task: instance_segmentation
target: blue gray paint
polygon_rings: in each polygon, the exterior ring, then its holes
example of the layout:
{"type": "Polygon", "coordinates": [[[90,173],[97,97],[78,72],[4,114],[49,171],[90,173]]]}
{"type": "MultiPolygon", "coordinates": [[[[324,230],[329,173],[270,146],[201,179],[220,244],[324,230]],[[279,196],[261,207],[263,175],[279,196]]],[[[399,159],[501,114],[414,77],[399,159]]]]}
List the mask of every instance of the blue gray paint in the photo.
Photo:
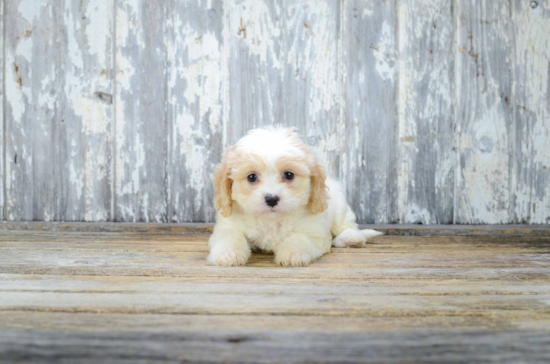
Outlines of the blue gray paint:
{"type": "Polygon", "coordinates": [[[5,220],[22,220],[196,222],[213,221],[211,173],[225,149],[251,128],[273,123],[297,126],[308,146],[317,152],[329,171],[344,182],[350,201],[361,223],[550,223],[550,1],[490,0],[421,1],[417,0],[249,0],[155,1],[123,0],[3,0],[0,15],[1,80],[1,144],[0,215],[5,220]]]}

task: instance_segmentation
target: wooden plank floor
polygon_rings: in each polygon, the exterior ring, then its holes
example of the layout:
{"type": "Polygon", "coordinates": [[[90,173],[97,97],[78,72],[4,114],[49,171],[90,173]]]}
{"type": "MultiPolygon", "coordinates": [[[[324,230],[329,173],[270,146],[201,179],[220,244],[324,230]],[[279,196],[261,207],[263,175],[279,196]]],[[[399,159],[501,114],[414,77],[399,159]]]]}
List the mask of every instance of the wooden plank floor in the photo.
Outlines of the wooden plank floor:
{"type": "Polygon", "coordinates": [[[265,362],[544,362],[550,359],[550,227],[471,228],[386,227],[388,235],[375,238],[375,242],[361,249],[336,249],[306,268],[283,268],[273,264],[273,256],[255,254],[246,267],[224,268],[205,265],[209,226],[170,226],[98,224],[5,224],[0,224],[0,363],[93,363],[265,362]]]}

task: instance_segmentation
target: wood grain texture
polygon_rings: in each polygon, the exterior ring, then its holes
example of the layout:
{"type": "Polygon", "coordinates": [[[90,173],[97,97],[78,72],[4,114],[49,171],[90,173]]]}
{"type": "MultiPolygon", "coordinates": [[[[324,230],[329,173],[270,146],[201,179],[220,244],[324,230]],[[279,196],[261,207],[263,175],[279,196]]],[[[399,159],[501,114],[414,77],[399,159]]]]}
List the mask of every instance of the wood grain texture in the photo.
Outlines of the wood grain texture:
{"type": "Polygon", "coordinates": [[[529,2],[521,1],[512,1],[514,48],[513,68],[514,88],[514,151],[514,170],[512,174],[514,207],[513,216],[515,221],[542,224],[550,222],[550,135],[548,131],[550,122],[550,36],[550,1],[529,2]]]}
{"type": "Polygon", "coordinates": [[[167,222],[167,171],[168,139],[167,99],[168,93],[166,80],[167,70],[167,51],[166,44],[167,10],[168,0],[149,1],[145,2],[136,0],[116,1],[116,122],[115,221],[128,221],[133,222],[144,221],[167,222]]]}
{"type": "Polygon", "coordinates": [[[343,125],[340,121],[340,91],[341,87],[339,66],[340,12],[340,2],[333,0],[311,1],[283,1],[264,0],[260,1],[229,1],[230,95],[230,126],[227,131],[227,141],[232,145],[249,130],[257,126],[277,124],[297,127],[307,145],[317,153],[331,175],[338,177],[343,125]]]}
{"type": "Polygon", "coordinates": [[[224,149],[254,127],[275,124],[297,126],[307,145],[318,154],[331,176],[341,178],[359,223],[486,224],[515,223],[546,224],[550,222],[550,184],[549,151],[550,89],[550,6],[548,1],[486,1],[350,0],[292,1],[258,0],[156,1],[118,0],[16,0],[1,2],[0,24],[2,123],[0,130],[0,219],[18,221],[213,222],[215,214],[212,203],[211,174],[224,149]]]}
{"type": "Polygon", "coordinates": [[[97,232],[32,231],[16,230],[0,232],[0,361],[13,362],[173,362],[190,361],[259,362],[323,362],[394,361],[543,362],[550,359],[549,344],[550,330],[549,237],[425,237],[381,236],[363,249],[336,249],[306,268],[285,268],[274,265],[270,255],[254,254],[247,267],[215,267],[206,265],[208,235],[140,234],[125,232],[97,232]]]}
{"type": "Polygon", "coordinates": [[[164,333],[122,333],[118,331],[80,331],[68,333],[49,329],[37,331],[11,330],[0,338],[0,346],[6,360],[13,362],[25,362],[29,357],[44,363],[59,363],[61,358],[67,363],[90,363],[105,362],[128,363],[143,362],[160,363],[204,362],[255,363],[284,362],[288,363],[309,362],[326,362],[331,363],[429,361],[436,358],[444,362],[458,361],[499,362],[545,362],[550,354],[548,349],[549,343],[547,331],[527,331],[517,330],[505,332],[466,330],[449,333],[438,331],[415,331],[371,333],[340,333],[336,334],[300,333],[283,334],[275,332],[264,333],[256,330],[233,330],[222,332],[192,333],[180,329],[164,333]],[[90,343],[94,343],[94,348],[90,349],[90,343]],[[30,347],[25,343],[34,343],[30,347]]]}
{"type": "Polygon", "coordinates": [[[396,181],[394,164],[395,149],[391,147],[395,142],[397,122],[397,81],[398,77],[397,48],[397,1],[346,1],[344,21],[344,88],[346,133],[342,157],[342,180],[347,187],[348,199],[360,222],[368,223],[394,222],[396,181]]]}
{"type": "Polygon", "coordinates": [[[56,30],[61,17],[60,10],[50,2],[22,1],[7,1],[5,9],[6,17],[10,19],[10,27],[5,28],[6,96],[5,122],[6,140],[5,151],[7,163],[5,167],[6,179],[6,218],[10,220],[52,220],[60,218],[59,210],[60,190],[56,189],[61,180],[57,150],[51,146],[60,144],[61,113],[60,103],[62,84],[58,74],[58,61],[60,57],[60,42],[56,30]]]}
{"type": "MultiPolygon", "coordinates": [[[[0,268],[1,274],[32,274],[48,276],[79,276],[154,277],[158,279],[179,278],[199,283],[232,282],[236,284],[238,279],[250,282],[276,279],[282,284],[297,284],[306,282],[319,286],[337,284],[344,281],[349,287],[368,281],[370,287],[389,284],[398,285],[418,284],[417,280],[445,285],[451,279],[461,286],[476,284],[478,290],[488,286],[492,290],[502,285],[514,284],[518,279],[528,280],[533,284],[545,284],[550,276],[546,255],[549,251],[549,237],[452,237],[384,237],[360,250],[334,249],[332,253],[324,256],[307,269],[280,268],[274,264],[272,255],[254,254],[250,260],[246,269],[238,270],[206,266],[208,236],[141,235],[120,233],[79,234],[63,233],[36,234],[7,232],[3,234],[0,244],[3,259],[0,268]]],[[[117,278],[107,284],[114,284],[123,278],[117,278]]]]}
{"type": "Polygon", "coordinates": [[[412,1],[400,1],[398,10],[399,22],[399,110],[397,172],[397,191],[393,197],[397,199],[398,221],[403,223],[442,224],[453,222],[453,189],[454,172],[452,142],[453,128],[452,122],[453,40],[454,33],[452,7],[449,2],[433,1],[412,1]]]}
{"type": "MultiPolygon", "coordinates": [[[[5,231],[63,232],[84,233],[115,233],[119,232],[137,234],[172,234],[177,236],[188,235],[206,235],[211,234],[214,224],[166,223],[92,223],[26,222],[5,222],[0,222],[0,230],[5,231]]],[[[375,229],[380,231],[387,235],[412,236],[492,236],[515,237],[550,237],[550,225],[434,225],[400,224],[379,225],[360,225],[360,228],[375,229]]]]}
{"type": "Polygon", "coordinates": [[[110,218],[110,149],[111,99],[112,2],[106,0],[100,3],[84,1],[67,1],[60,3],[20,1],[6,3],[6,10],[11,26],[6,29],[6,57],[8,68],[6,80],[6,153],[6,213],[9,220],[88,220],[103,221],[110,218]]]}
{"type": "Polygon", "coordinates": [[[112,69],[114,39],[113,28],[113,0],[87,1],[67,0],[63,9],[60,70],[58,76],[63,82],[60,111],[61,115],[60,143],[57,147],[62,178],[61,185],[54,187],[60,192],[59,211],[59,219],[67,221],[106,221],[111,219],[111,189],[112,125],[114,121],[112,69]]]}
{"type": "Polygon", "coordinates": [[[3,69],[0,73],[0,220],[4,220],[4,209],[5,205],[4,201],[5,197],[5,171],[4,167],[5,163],[5,138],[4,131],[5,125],[4,102],[5,100],[4,95],[5,91],[4,74],[5,74],[4,61],[4,10],[5,5],[4,0],[0,0],[0,32],[1,36],[0,43],[0,69],[3,69]]]}
{"type": "Polygon", "coordinates": [[[511,41],[510,1],[481,2],[475,1],[458,2],[457,13],[457,70],[461,71],[456,77],[456,90],[457,104],[456,115],[459,161],[456,177],[455,223],[475,223],[482,221],[489,223],[507,223],[512,221],[511,177],[513,128],[512,120],[512,80],[510,47],[511,41]]]}
{"type": "Polygon", "coordinates": [[[168,54],[167,68],[168,90],[167,102],[168,114],[168,126],[170,130],[167,168],[168,192],[168,220],[176,222],[197,221],[209,222],[215,220],[215,212],[212,201],[213,191],[211,176],[215,165],[220,162],[223,151],[223,117],[227,106],[223,87],[224,45],[223,25],[224,10],[222,0],[208,2],[178,1],[169,2],[167,11],[169,15],[166,30],[166,50],[168,54]]]}

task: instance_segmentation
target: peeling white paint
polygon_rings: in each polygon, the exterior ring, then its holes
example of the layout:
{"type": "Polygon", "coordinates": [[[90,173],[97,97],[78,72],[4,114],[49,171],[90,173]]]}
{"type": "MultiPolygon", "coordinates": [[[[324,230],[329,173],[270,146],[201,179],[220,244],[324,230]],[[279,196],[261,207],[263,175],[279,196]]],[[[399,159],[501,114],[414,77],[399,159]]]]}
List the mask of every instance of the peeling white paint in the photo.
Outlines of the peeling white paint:
{"type": "MultiPolygon", "coordinates": [[[[0,39],[0,50],[2,50],[2,54],[0,57],[0,68],[3,70],[0,73],[0,98],[2,98],[2,102],[0,102],[0,112],[2,123],[2,127],[0,131],[0,140],[2,140],[2,144],[0,147],[0,151],[2,154],[2,158],[0,158],[0,219],[5,219],[4,204],[5,206],[4,195],[6,190],[4,185],[5,181],[5,158],[6,154],[5,131],[5,127],[6,123],[4,111],[4,103],[5,75],[6,71],[4,63],[4,35],[0,39]]],[[[4,6],[0,6],[0,11],[0,34],[5,35],[4,26],[4,6]]]]}
{"type": "MultiPolygon", "coordinates": [[[[139,152],[135,151],[136,146],[131,150],[131,146],[126,143],[126,129],[129,124],[126,120],[124,99],[122,93],[132,93],[132,88],[130,82],[135,75],[135,67],[130,61],[122,52],[128,46],[127,41],[131,34],[137,34],[138,30],[136,24],[135,19],[137,15],[135,10],[136,2],[131,3],[127,2],[118,5],[116,27],[116,44],[119,46],[115,49],[116,55],[116,88],[115,101],[118,106],[115,113],[116,123],[116,130],[115,143],[117,147],[115,158],[115,192],[117,196],[122,196],[136,193],[135,184],[139,188],[139,173],[135,168],[128,177],[127,173],[126,164],[132,154],[139,152]]],[[[116,217],[128,221],[136,221],[136,213],[132,206],[130,206],[118,203],[115,208],[120,211],[120,216],[116,217]]]]}
{"type": "Polygon", "coordinates": [[[75,168],[74,163],[71,163],[69,169],[70,167],[70,173],[69,178],[71,183],[74,187],[74,188],[77,192],[77,198],[81,200],[83,194],[84,184],[82,179],[82,175],[78,173],[77,172],[75,168]]]}
{"type": "Polygon", "coordinates": [[[425,208],[423,208],[414,203],[413,203],[405,208],[403,219],[405,223],[411,223],[434,224],[435,220],[432,218],[432,214],[425,208]]]}
{"type": "Polygon", "coordinates": [[[193,130],[194,119],[192,115],[188,114],[179,116],[177,120],[178,128],[177,130],[179,138],[175,138],[181,141],[178,147],[181,156],[185,159],[186,174],[187,178],[184,182],[186,186],[198,192],[202,190],[205,182],[203,177],[204,161],[202,157],[206,154],[206,145],[198,145],[193,141],[197,138],[203,137],[200,132],[193,130]]]}
{"type": "Polygon", "coordinates": [[[88,46],[88,51],[90,55],[94,55],[100,60],[107,60],[108,58],[106,52],[110,50],[110,44],[105,42],[111,38],[113,0],[96,0],[88,3],[85,11],[86,15],[86,19],[90,22],[86,26],[86,38],[88,46]]]}
{"type": "Polygon", "coordinates": [[[366,19],[373,15],[374,11],[372,8],[366,7],[363,10],[362,14],[361,14],[363,19],[366,19]]]}
{"type": "MultiPolygon", "coordinates": [[[[52,112],[55,108],[58,100],[58,94],[51,91],[55,89],[55,80],[50,79],[50,77],[45,77],[41,83],[43,92],[39,93],[37,103],[39,105],[45,110],[52,112]]],[[[28,101],[33,100],[31,93],[32,87],[24,87],[23,89],[28,101]]],[[[41,123],[42,130],[45,136],[47,136],[49,131],[49,127],[45,123],[41,123]]]]}
{"type": "MultiPolygon", "coordinates": [[[[457,222],[504,223],[516,219],[537,223],[550,223],[550,178],[545,179],[550,168],[549,93],[550,25],[548,4],[540,2],[535,10],[527,3],[497,3],[469,1],[456,3],[456,45],[448,6],[436,0],[374,3],[330,0],[274,2],[270,0],[179,2],[169,3],[173,10],[162,27],[150,28],[145,22],[144,3],[137,0],[117,1],[117,20],[113,19],[113,0],[85,2],[79,7],[69,1],[61,12],[46,1],[26,0],[5,5],[20,19],[3,27],[18,27],[5,46],[4,73],[7,125],[18,130],[4,136],[9,151],[4,168],[7,192],[19,188],[21,176],[32,176],[39,184],[42,178],[32,166],[43,162],[37,146],[44,140],[66,134],[70,141],[68,170],[63,173],[68,219],[105,220],[111,218],[101,195],[111,176],[116,175],[113,192],[117,199],[117,218],[132,221],[182,220],[212,213],[209,174],[223,147],[214,144],[237,138],[242,128],[276,122],[297,125],[322,162],[354,182],[366,171],[377,173],[365,182],[369,193],[358,193],[356,207],[376,216],[377,221],[386,223],[388,204],[396,202],[400,222],[438,223],[435,210],[450,196],[449,177],[455,175],[457,222]],[[135,114],[156,97],[141,88],[142,56],[147,54],[146,42],[150,29],[162,29],[166,64],[166,79],[167,111],[170,127],[166,135],[165,160],[154,161],[148,153],[160,151],[147,137],[147,122],[135,114]],[[373,105],[371,83],[398,92],[397,144],[381,148],[395,138],[366,135],[364,117],[379,117],[380,128],[394,133],[384,113],[389,106],[373,105]],[[369,59],[369,67],[349,61],[348,38],[370,36],[364,53],[369,59]],[[64,69],[58,70],[53,57],[48,60],[36,59],[37,50],[57,48],[61,42],[64,69]],[[349,33],[352,21],[372,22],[375,17],[382,17],[376,32],[349,33]],[[164,184],[151,183],[151,162],[167,167],[164,184]],[[370,162],[388,156],[372,155],[378,149],[396,154],[396,165],[370,162]],[[375,196],[388,193],[388,171],[395,172],[397,196],[375,196]],[[52,24],[63,28],[63,37],[44,38],[52,24]],[[456,131],[445,129],[451,108],[461,110],[454,116],[456,131]],[[52,115],[65,122],[61,133],[52,133],[52,115]],[[363,67],[350,80],[345,67],[363,67]],[[451,152],[450,134],[456,136],[457,152],[451,152]],[[157,198],[167,189],[168,205],[157,198]],[[116,75],[111,68],[115,40],[116,75]],[[510,113],[514,112],[514,131],[510,130],[510,113]],[[505,48],[502,59],[490,57],[505,48]],[[23,127],[36,119],[36,129],[23,127]],[[376,206],[364,196],[379,198],[376,206]],[[110,170],[110,157],[114,158],[115,172],[110,170]],[[355,97],[353,90],[364,92],[364,97],[355,97]],[[221,32],[213,17],[224,23],[221,32]],[[483,23],[488,18],[498,18],[499,22],[483,23]],[[116,77],[116,94],[110,82],[116,77]],[[116,109],[108,100],[111,95],[116,102],[116,109]],[[10,162],[17,152],[19,163],[10,162]],[[454,75],[448,71],[454,62],[454,75]],[[113,144],[117,152],[110,156],[113,144]]],[[[7,207],[26,209],[47,220],[59,217],[51,206],[32,207],[31,197],[7,194],[7,207]]],[[[20,211],[8,210],[8,219],[21,218],[20,211]]]]}
{"type": "Polygon", "coordinates": [[[21,1],[18,6],[18,11],[21,16],[30,24],[34,23],[35,19],[40,17],[40,15],[44,13],[44,8],[48,6],[48,0],[29,0],[25,1],[21,1]]]}
{"type": "MultiPolygon", "coordinates": [[[[68,55],[72,66],[82,70],[84,66],[83,65],[83,59],[80,47],[76,39],[76,31],[69,31],[66,34],[68,41],[68,55]]],[[[73,13],[69,10],[64,11],[64,21],[68,26],[71,30],[76,28],[77,32],[80,28],[80,22],[75,22],[73,17],[73,13]]],[[[71,68],[67,74],[71,75],[73,70],[71,68]]]]}
{"type": "Polygon", "coordinates": [[[168,107],[173,112],[169,120],[172,124],[172,133],[168,149],[170,163],[168,181],[168,202],[173,210],[168,218],[187,221],[200,214],[200,209],[210,204],[210,199],[205,199],[205,191],[209,186],[205,177],[213,168],[212,158],[218,158],[222,151],[221,146],[212,145],[212,139],[222,131],[222,126],[224,89],[223,85],[224,69],[223,57],[225,51],[223,42],[219,40],[218,28],[199,26],[204,19],[194,19],[189,16],[189,11],[203,11],[218,16],[217,9],[204,8],[204,4],[192,5],[188,4],[184,11],[179,11],[167,22],[167,61],[170,66],[168,70],[168,107]]]}
{"type": "Polygon", "coordinates": [[[458,23],[458,44],[465,47],[464,51],[457,51],[457,69],[462,69],[462,74],[457,74],[456,93],[459,104],[456,116],[457,122],[462,125],[457,136],[459,159],[455,180],[457,197],[455,202],[456,223],[510,223],[512,198],[510,191],[511,180],[510,175],[512,135],[512,118],[508,103],[511,98],[511,70],[497,70],[501,63],[510,64],[508,53],[500,51],[509,42],[507,29],[510,24],[508,2],[501,1],[494,3],[482,4],[473,1],[460,4],[457,15],[466,20],[458,23]],[[483,23],[488,16],[499,20],[491,23],[483,23]],[[500,57],[494,57],[497,51],[500,57]]]}
{"type": "Polygon", "coordinates": [[[32,64],[33,60],[33,48],[34,44],[32,38],[21,38],[18,42],[14,53],[6,51],[5,66],[7,72],[5,72],[6,92],[7,99],[12,111],[12,116],[15,121],[20,122],[25,111],[26,102],[32,100],[32,89],[28,81],[23,84],[22,79],[28,80],[32,79],[32,67],[28,69],[27,73],[23,74],[22,63],[32,64]]]}
{"type": "Polygon", "coordinates": [[[338,55],[336,17],[333,16],[335,2],[325,1],[318,1],[309,4],[307,11],[295,11],[296,18],[291,18],[287,23],[286,36],[295,33],[295,24],[303,29],[302,38],[290,37],[291,45],[286,58],[286,62],[290,70],[296,67],[302,68],[308,71],[306,74],[310,89],[309,110],[309,116],[312,122],[323,122],[327,112],[335,110],[338,106],[340,91],[337,68],[333,66],[337,63],[338,55]]]}
{"type": "Polygon", "coordinates": [[[240,41],[246,43],[250,52],[255,55],[259,56],[259,62],[264,64],[269,61],[271,67],[277,69],[281,69],[282,64],[276,52],[275,41],[283,35],[281,31],[282,25],[282,20],[284,9],[277,3],[273,3],[274,13],[272,13],[265,0],[247,0],[239,2],[231,2],[230,16],[231,32],[239,37],[240,41]]]}
{"type": "Polygon", "coordinates": [[[77,116],[81,117],[82,123],[82,131],[87,134],[107,134],[109,131],[110,119],[106,114],[105,106],[100,100],[90,98],[93,95],[77,95],[77,98],[73,102],[74,111],[77,116]]]}
{"type": "MultiPolygon", "coordinates": [[[[398,213],[401,223],[449,223],[452,218],[452,200],[453,186],[451,182],[453,173],[452,146],[448,140],[452,130],[451,119],[452,103],[451,94],[449,54],[446,50],[450,35],[451,13],[449,8],[437,0],[428,1],[412,1],[398,4],[399,30],[398,129],[397,201],[398,213]],[[434,33],[434,25],[437,21],[441,22],[440,28],[434,33]],[[431,36],[430,42],[426,42],[425,35],[428,31],[431,36]]],[[[382,65],[380,71],[384,73],[387,69],[379,59],[377,64],[382,65]]]]}
{"type": "Polygon", "coordinates": [[[395,48],[395,41],[392,30],[387,22],[383,23],[379,42],[373,50],[373,53],[377,60],[376,65],[376,69],[378,73],[383,80],[389,80],[394,81],[395,75],[397,68],[397,63],[393,51],[395,48]]]}
{"type": "MultiPolygon", "coordinates": [[[[177,75],[184,76],[187,82],[187,88],[185,89],[184,96],[189,104],[194,104],[198,95],[200,102],[200,120],[210,111],[210,126],[213,131],[218,127],[221,113],[220,92],[220,72],[221,46],[216,39],[214,34],[208,33],[200,35],[194,31],[186,37],[188,40],[201,38],[198,41],[186,42],[189,46],[187,50],[188,54],[195,55],[188,60],[190,64],[186,67],[179,62],[177,70],[172,74],[177,75]]],[[[176,87],[175,81],[169,83],[170,87],[176,87]]]]}
{"type": "MultiPolygon", "coordinates": [[[[102,0],[101,3],[79,3],[78,11],[68,2],[62,14],[66,30],[66,56],[67,71],[63,76],[63,92],[67,101],[67,109],[63,111],[68,135],[78,135],[78,143],[74,138],[71,143],[71,156],[69,182],[71,187],[67,195],[68,201],[76,205],[74,209],[65,212],[65,218],[88,221],[105,221],[110,218],[109,203],[111,183],[109,169],[111,149],[110,144],[112,140],[110,136],[112,119],[111,103],[106,99],[102,100],[97,93],[111,94],[111,81],[107,74],[111,64],[110,50],[113,30],[111,26],[113,7],[112,0],[102,0]]],[[[59,95],[52,94],[55,99],[59,99],[59,95]]]]}
{"type": "Polygon", "coordinates": [[[520,221],[526,221],[533,223],[550,224],[550,129],[549,125],[550,115],[549,99],[550,85],[550,22],[547,15],[550,10],[550,5],[546,2],[539,2],[537,8],[533,9],[529,3],[522,3],[516,6],[513,22],[514,27],[515,67],[516,72],[514,76],[516,88],[515,96],[516,110],[516,123],[523,135],[523,139],[516,146],[517,151],[513,179],[513,190],[516,194],[515,208],[514,213],[520,221]]]}
{"type": "MultiPolygon", "coordinates": [[[[16,74],[14,66],[8,67],[7,72],[4,73],[5,77],[6,87],[6,99],[7,99],[12,112],[12,117],[15,122],[20,122],[22,118],[25,111],[25,103],[23,97],[24,92],[19,86],[19,78],[20,76],[16,74]]],[[[6,59],[6,63],[8,64],[15,65],[14,59],[8,56],[6,59]]],[[[30,89],[28,89],[26,93],[30,93],[30,89]]]]}

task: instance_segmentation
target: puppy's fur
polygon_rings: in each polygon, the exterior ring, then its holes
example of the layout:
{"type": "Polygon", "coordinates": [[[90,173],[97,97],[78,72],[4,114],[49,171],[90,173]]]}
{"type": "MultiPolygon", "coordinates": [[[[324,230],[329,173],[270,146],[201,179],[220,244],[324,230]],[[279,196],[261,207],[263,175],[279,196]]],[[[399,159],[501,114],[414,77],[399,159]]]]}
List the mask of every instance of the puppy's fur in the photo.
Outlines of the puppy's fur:
{"type": "Polygon", "coordinates": [[[222,163],[215,169],[214,176],[215,197],[214,201],[217,212],[217,222],[209,242],[210,253],[207,259],[210,263],[222,266],[245,265],[253,250],[275,253],[275,262],[284,266],[304,266],[330,251],[330,247],[361,247],[368,239],[382,233],[372,230],[359,230],[355,216],[347,203],[342,189],[338,182],[327,178],[323,167],[318,164],[316,156],[308,150],[293,128],[287,129],[269,127],[251,131],[236,144],[225,152],[222,163]],[[277,203],[269,205],[265,196],[278,197],[277,203]]]}

